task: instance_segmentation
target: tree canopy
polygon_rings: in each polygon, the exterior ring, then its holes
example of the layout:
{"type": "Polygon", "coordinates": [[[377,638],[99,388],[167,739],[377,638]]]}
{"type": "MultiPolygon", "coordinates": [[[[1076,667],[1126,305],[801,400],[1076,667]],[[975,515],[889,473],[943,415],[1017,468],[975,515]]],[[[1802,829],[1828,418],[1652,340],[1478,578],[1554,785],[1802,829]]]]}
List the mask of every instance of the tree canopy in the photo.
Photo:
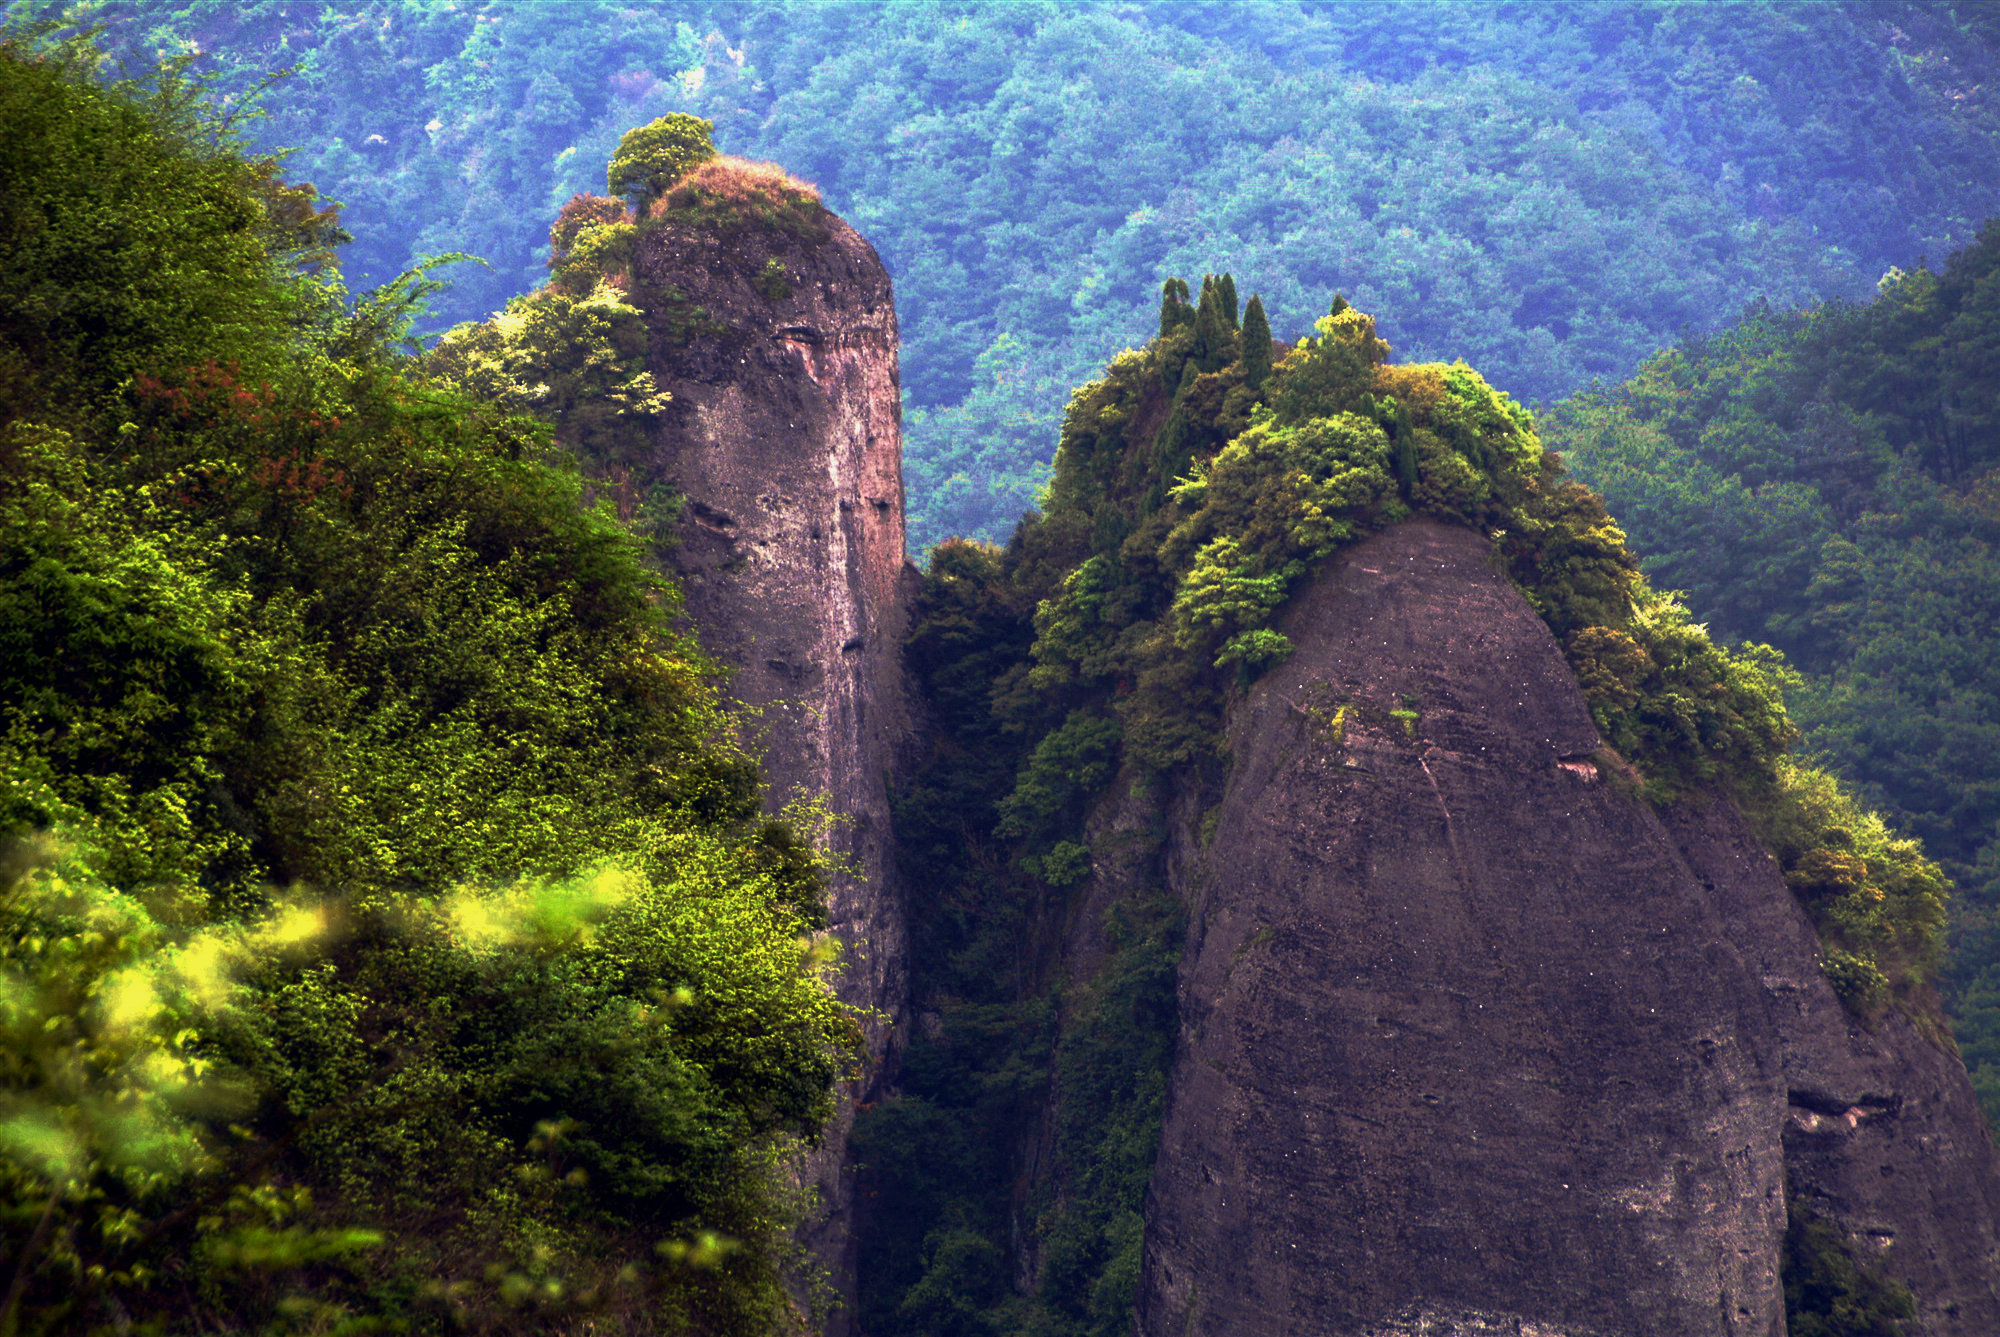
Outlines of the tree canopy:
{"type": "Polygon", "coordinates": [[[607,167],[607,185],[612,195],[635,197],[643,208],[715,154],[712,123],[684,113],[671,113],[625,133],[607,167]]]}

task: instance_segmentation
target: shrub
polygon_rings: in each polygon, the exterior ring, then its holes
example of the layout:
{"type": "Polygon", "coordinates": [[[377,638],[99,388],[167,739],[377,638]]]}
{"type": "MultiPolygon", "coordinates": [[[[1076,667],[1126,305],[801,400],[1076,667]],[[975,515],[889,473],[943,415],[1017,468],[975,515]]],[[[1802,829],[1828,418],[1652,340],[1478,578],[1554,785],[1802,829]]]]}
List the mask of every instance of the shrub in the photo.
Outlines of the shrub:
{"type": "Polygon", "coordinates": [[[563,205],[549,231],[550,253],[548,265],[551,270],[560,269],[571,253],[579,236],[587,230],[614,224],[625,224],[633,221],[633,216],[622,199],[578,193],[563,205]]]}
{"type": "Polygon", "coordinates": [[[669,188],[715,156],[711,122],[683,113],[672,113],[625,133],[607,168],[607,188],[614,196],[635,197],[642,207],[663,194],[669,188]]]}
{"type": "Polygon", "coordinates": [[[1793,1204],[1788,1193],[1788,1223],[1781,1270],[1788,1333],[1795,1337],[1903,1337],[1903,1320],[1915,1317],[1914,1298],[1907,1288],[1887,1277],[1879,1266],[1868,1266],[1855,1258],[1851,1246],[1836,1225],[1793,1204]]]}
{"type": "Polygon", "coordinates": [[[1949,884],[1941,869],[1924,855],[1918,841],[1896,834],[1835,776],[1809,763],[1786,757],[1777,764],[1774,785],[1746,796],[1746,811],[1827,945],[1824,971],[1845,1003],[1863,1015],[1896,996],[1927,1013],[1932,1006],[1914,987],[1935,978],[1943,960],[1949,884]]]}

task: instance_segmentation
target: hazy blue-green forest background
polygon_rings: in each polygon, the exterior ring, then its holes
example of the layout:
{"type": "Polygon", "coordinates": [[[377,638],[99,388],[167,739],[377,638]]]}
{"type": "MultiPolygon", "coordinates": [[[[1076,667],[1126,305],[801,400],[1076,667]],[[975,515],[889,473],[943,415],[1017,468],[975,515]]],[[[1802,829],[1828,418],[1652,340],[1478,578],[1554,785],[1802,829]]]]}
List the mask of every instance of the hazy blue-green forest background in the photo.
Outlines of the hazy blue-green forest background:
{"type": "Polygon", "coordinates": [[[809,180],[880,249],[898,284],[912,541],[1005,536],[1041,488],[1070,389],[1155,330],[1161,278],[1226,270],[1262,297],[1280,339],[1303,333],[1336,289],[1376,316],[1399,361],[1463,358],[1521,401],[1550,407],[1543,429],[1611,503],[1661,586],[1681,589],[1721,636],[1775,641],[1809,676],[1795,706],[1815,746],[1942,858],[1961,888],[1954,1007],[1976,1078],[2000,1103],[2000,947],[1986,927],[2000,887],[2000,686],[1989,667],[2000,604],[1992,482],[1994,246],[1970,247],[2000,206],[2000,10],[1977,4],[1318,4],[1263,0],[1226,4],[190,4],[161,2],[14,7],[104,27],[103,44],[137,66],[194,50],[222,93],[243,98],[274,69],[295,70],[262,92],[258,140],[294,149],[287,172],[345,203],[347,281],[365,289],[440,251],[474,254],[434,304],[431,328],[483,317],[544,278],[548,220],[573,192],[603,189],[603,165],[625,129],[677,109],[712,119],[724,151],[774,160],[809,180]]]}
{"type": "Polygon", "coordinates": [[[1760,295],[1782,305],[1868,293],[1883,270],[1959,247],[2000,204],[1999,110],[1988,87],[2000,22],[1981,5],[1283,3],[937,5],[514,3],[148,3],[32,7],[107,25],[109,46],[138,62],[196,48],[227,90],[243,92],[276,67],[299,71],[264,94],[260,140],[297,149],[289,170],[345,204],[350,283],[382,283],[426,253],[468,251],[493,267],[460,269],[435,311],[438,325],[482,317],[543,277],[548,218],[574,191],[603,189],[602,167],[623,130],[674,109],[712,118],[723,151],[775,160],[809,180],[879,248],[898,285],[909,418],[906,462],[915,542],[925,546],[950,533],[1002,538],[1039,488],[1069,389],[1151,330],[1162,276],[1229,269],[1261,292],[1279,338],[1302,333],[1336,288],[1379,318],[1400,359],[1464,358],[1523,401],[1553,401],[1598,377],[1619,379],[1683,328],[1713,329],[1760,295]]]}

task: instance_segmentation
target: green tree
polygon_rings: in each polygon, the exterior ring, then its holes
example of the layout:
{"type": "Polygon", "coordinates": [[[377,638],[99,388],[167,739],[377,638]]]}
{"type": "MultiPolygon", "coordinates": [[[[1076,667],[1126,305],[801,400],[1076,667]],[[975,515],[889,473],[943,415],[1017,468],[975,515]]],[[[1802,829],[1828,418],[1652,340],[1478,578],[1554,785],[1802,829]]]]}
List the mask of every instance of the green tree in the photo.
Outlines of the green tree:
{"type": "Polygon", "coordinates": [[[0,136],[56,150],[6,167],[24,241],[0,245],[0,284],[31,302],[0,330],[0,354],[36,371],[0,430],[0,1039],[0,1198],[11,1278],[0,1329],[46,1335],[124,1326],[223,1333],[615,1326],[625,1331],[765,1331],[780,1320],[788,1232],[801,1207],[784,1176],[789,1151],[816,1136],[854,1051],[857,1021],[832,994],[815,809],[775,823],[713,688],[715,668],[673,621],[679,598],[537,419],[516,415],[538,356],[585,429],[611,432],[658,400],[633,373],[632,311],[605,285],[516,314],[516,337],[458,350],[478,374],[418,379],[398,337],[418,282],[351,300],[301,237],[324,212],[231,151],[213,114],[173,89],[98,84],[73,49],[45,58],[0,43],[0,136]]]}
{"type": "Polygon", "coordinates": [[[143,370],[215,361],[263,371],[291,322],[310,318],[311,288],[270,281],[274,253],[290,242],[273,207],[274,164],[244,159],[232,138],[181,107],[197,90],[173,67],[161,72],[150,103],[129,83],[107,98],[85,81],[96,73],[95,52],[71,43],[38,60],[17,40],[0,37],[0,114],[15,147],[0,164],[0,394],[0,419],[93,396],[143,370]],[[185,268],[164,267],[153,258],[163,251],[186,258],[185,268]],[[105,196],[153,206],[103,208],[105,196]]]}
{"type": "Polygon", "coordinates": [[[612,195],[633,198],[641,210],[668,191],[673,184],[716,155],[712,122],[684,113],[672,113],[624,133],[607,167],[607,186],[612,195]]]}
{"type": "Polygon", "coordinates": [[[1241,339],[1245,383],[1253,389],[1261,387],[1270,375],[1273,363],[1272,350],[1273,340],[1261,298],[1253,293],[1244,312],[1241,339]]]}
{"type": "Polygon", "coordinates": [[[1170,278],[1162,283],[1158,322],[1159,336],[1164,337],[1182,325],[1192,324],[1196,318],[1194,310],[1189,303],[1189,289],[1184,279],[1170,278]]]}
{"type": "Polygon", "coordinates": [[[1212,276],[1205,276],[1193,323],[1193,340],[1189,355],[1191,364],[1204,373],[1217,371],[1236,359],[1237,337],[1229,308],[1233,303],[1233,291],[1225,292],[1221,281],[1212,276]]]}
{"type": "Polygon", "coordinates": [[[1406,502],[1412,499],[1420,479],[1418,453],[1414,429],[1408,407],[1399,401],[1395,407],[1391,429],[1394,452],[1394,468],[1400,493],[1406,502]]]}

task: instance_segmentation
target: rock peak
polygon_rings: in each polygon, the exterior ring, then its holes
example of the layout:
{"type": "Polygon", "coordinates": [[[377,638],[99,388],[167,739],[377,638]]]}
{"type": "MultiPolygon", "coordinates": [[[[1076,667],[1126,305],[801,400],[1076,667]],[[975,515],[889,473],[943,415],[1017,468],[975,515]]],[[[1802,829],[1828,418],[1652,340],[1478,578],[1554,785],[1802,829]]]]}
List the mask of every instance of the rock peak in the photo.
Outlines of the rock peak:
{"type": "Polygon", "coordinates": [[[890,280],[872,247],[847,224],[797,192],[744,190],[719,202],[678,188],[662,200],[633,260],[633,281],[651,317],[651,370],[670,397],[647,471],[684,499],[678,544],[665,552],[704,646],[734,672],[727,691],[742,707],[746,728],[759,733],[773,806],[797,795],[826,795],[836,822],[831,839],[853,874],[836,876],[829,890],[829,928],[847,947],[842,996],[882,1019],[867,1027],[868,1065],[806,1169],[826,1212],[807,1242],[851,1301],[853,1188],[845,1151],[856,1099],[868,1100],[890,1070],[905,991],[904,918],[894,872],[886,779],[910,730],[900,657],[912,570],[905,561],[896,319],[890,280]]]}

